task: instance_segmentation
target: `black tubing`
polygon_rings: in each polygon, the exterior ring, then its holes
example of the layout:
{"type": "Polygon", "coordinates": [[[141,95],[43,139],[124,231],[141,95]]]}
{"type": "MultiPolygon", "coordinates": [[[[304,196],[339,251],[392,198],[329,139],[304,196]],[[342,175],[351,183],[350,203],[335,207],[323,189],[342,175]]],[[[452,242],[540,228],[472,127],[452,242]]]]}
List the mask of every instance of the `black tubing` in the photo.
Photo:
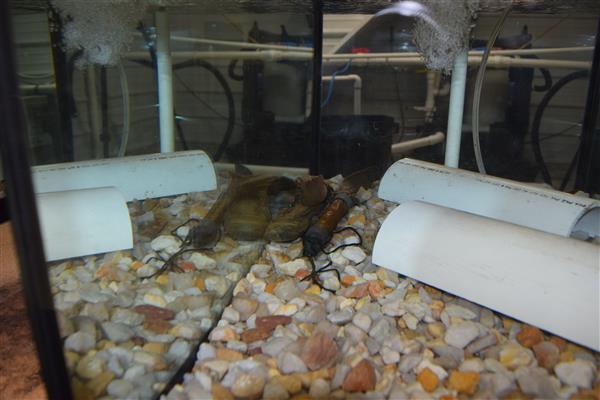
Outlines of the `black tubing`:
{"type": "Polygon", "coordinates": [[[539,133],[540,126],[542,117],[547,106],[551,100],[565,85],[574,80],[578,79],[587,78],[589,74],[587,70],[581,70],[569,74],[563,77],[556,82],[549,91],[545,94],[537,108],[532,125],[531,134],[532,149],[537,163],[543,178],[546,183],[552,186],[552,180],[541,151],[539,133]]]}
{"type": "Polygon", "coordinates": [[[551,89],[553,83],[551,75],[549,70],[545,68],[539,68],[540,72],[541,72],[544,79],[544,85],[540,86],[536,85],[534,85],[533,89],[538,92],[543,92],[548,90],[551,89]]]}
{"type": "Polygon", "coordinates": [[[239,81],[243,81],[244,78],[243,75],[237,75],[235,71],[235,70],[238,60],[236,59],[233,60],[232,59],[228,66],[228,76],[233,80],[239,81]]]}
{"type": "Polygon", "coordinates": [[[235,105],[231,89],[225,78],[218,69],[208,62],[201,60],[189,60],[173,65],[173,71],[180,69],[196,66],[202,67],[212,73],[222,87],[225,95],[227,99],[228,107],[227,127],[223,138],[218,148],[213,157],[213,161],[218,161],[226,150],[233,132],[235,121],[235,105]]]}

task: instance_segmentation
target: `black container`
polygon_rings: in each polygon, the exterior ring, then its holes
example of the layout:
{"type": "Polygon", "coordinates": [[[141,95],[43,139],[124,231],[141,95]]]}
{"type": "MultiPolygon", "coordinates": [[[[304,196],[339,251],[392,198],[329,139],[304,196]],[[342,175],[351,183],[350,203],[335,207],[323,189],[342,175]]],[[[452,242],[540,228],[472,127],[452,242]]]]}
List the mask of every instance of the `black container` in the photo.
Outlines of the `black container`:
{"type": "Polygon", "coordinates": [[[391,151],[392,135],[398,130],[398,125],[392,117],[380,115],[363,115],[353,116],[341,115],[339,116],[323,116],[321,120],[320,137],[321,135],[320,173],[325,177],[330,177],[339,174],[346,176],[351,173],[368,167],[375,166],[379,167],[382,172],[388,167],[391,157],[391,151]]]}

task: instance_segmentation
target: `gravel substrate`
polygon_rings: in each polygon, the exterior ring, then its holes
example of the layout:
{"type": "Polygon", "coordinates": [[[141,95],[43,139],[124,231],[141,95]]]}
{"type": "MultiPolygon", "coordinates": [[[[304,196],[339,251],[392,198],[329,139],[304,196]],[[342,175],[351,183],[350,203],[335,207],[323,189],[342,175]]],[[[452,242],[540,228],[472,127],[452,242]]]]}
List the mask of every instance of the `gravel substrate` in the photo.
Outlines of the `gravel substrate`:
{"type": "MultiPolygon", "coordinates": [[[[135,247],[133,251],[112,252],[103,255],[75,259],[49,266],[49,271],[52,293],[62,336],[64,340],[64,352],[75,397],[79,399],[95,398],[148,399],[157,395],[198,343],[214,325],[230,300],[233,286],[243,277],[262,251],[263,243],[239,243],[224,236],[212,251],[192,252],[183,254],[178,265],[182,270],[146,278],[156,272],[164,260],[180,248],[181,242],[168,233],[190,217],[202,218],[219,195],[216,191],[129,203],[129,208],[133,223],[135,247]]],[[[223,176],[219,178],[220,191],[227,187],[227,178],[223,176]]],[[[187,228],[180,228],[178,234],[183,237],[187,234],[187,228]]]]}
{"type": "MultiPolygon", "coordinates": [[[[298,241],[288,244],[268,243],[248,274],[235,285],[234,297],[206,342],[201,344],[193,371],[165,397],[170,400],[253,398],[277,399],[334,398],[450,399],[457,398],[529,398],[600,399],[599,354],[493,312],[487,309],[371,264],[370,254],[377,228],[394,206],[375,197],[376,189],[359,191],[359,203],[339,226],[353,226],[363,235],[363,245],[346,247],[328,255],[321,255],[314,261],[318,267],[330,260],[341,273],[341,280],[332,272],[321,275],[324,285],[336,293],[332,293],[301,279],[309,273],[310,264],[302,257],[302,243],[298,241]]],[[[335,235],[330,248],[358,240],[353,232],[346,231],[335,235]]]]}

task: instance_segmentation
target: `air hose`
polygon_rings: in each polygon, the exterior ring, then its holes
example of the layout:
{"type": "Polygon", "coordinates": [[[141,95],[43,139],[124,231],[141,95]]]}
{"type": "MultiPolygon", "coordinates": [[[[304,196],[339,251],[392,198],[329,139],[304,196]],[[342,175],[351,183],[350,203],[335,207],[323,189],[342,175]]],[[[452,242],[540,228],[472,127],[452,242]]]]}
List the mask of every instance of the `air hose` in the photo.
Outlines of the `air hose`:
{"type": "Polygon", "coordinates": [[[481,174],[486,174],[485,166],[483,161],[480,143],[479,128],[479,113],[481,94],[484,76],[487,63],[491,50],[511,9],[510,5],[503,11],[494,28],[487,43],[486,48],[482,56],[481,64],[480,64],[476,79],[473,97],[472,112],[472,127],[473,145],[478,169],[481,174]]]}

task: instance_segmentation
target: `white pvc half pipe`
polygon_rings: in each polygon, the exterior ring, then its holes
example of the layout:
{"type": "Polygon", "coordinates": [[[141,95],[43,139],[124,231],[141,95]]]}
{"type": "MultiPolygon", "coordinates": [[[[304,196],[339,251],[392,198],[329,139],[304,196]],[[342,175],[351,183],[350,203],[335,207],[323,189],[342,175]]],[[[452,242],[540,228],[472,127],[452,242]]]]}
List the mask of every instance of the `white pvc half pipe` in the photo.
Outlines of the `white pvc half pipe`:
{"type": "Polygon", "coordinates": [[[600,246],[446,208],[419,202],[408,202],[400,205],[388,215],[380,229],[374,245],[373,258],[374,263],[541,328],[598,351],[600,350],[600,246]]]}
{"type": "Polygon", "coordinates": [[[52,192],[103,187],[115,187],[122,193],[126,200],[153,198],[193,192],[213,190],[216,188],[216,176],[211,160],[203,151],[193,150],[164,154],[154,154],[48,165],[33,167],[32,172],[34,187],[37,193],[52,192]]]}
{"type": "Polygon", "coordinates": [[[417,200],[467,212],[567,237],[572,236],[584,239],[600,236],[600,201],[577,196],[555,190],[542,188],[513,181],[454,168],[450,168],[437,164],[405,158],[394,163],[386,172],[381,182],[378,195],[382,199],[399,203],[417,200]]]}
{"type": "Polygon", "coordinates": [[[36,198],[45,253],[47,261],[51,261],[112,251],[133,248],[132,228],[128,209],[123,195],[114,188],[90,189],[37,194],[36,198]]]}

